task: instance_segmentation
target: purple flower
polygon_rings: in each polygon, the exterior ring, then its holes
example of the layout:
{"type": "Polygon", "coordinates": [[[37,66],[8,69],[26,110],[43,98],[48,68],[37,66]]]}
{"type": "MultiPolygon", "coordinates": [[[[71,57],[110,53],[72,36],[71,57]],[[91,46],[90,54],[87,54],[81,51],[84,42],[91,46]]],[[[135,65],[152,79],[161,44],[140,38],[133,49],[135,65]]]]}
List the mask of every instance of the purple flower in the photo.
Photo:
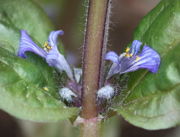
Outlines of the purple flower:
{"type": "Polygon", "coordinates": [[[138,70],[143,68],[147,69],[153,73],[156,73],[158,70],[160,63],[160,57],[158,53],[154,50],[148,46],[146,44],[140,51],[140,48],[142,44],[140,41],[136,40],[134,40],[132,44],[131,48],[127,48],[126,51],[118,56],[115,52],[111,51],[106,54],[105,59],[108,60],[112,61],[113,63],[108,73],[107,79],[108,78],[109,78],[113,75],[118,73],[121,74],[138,70]]]}
{"type": "Polygon", "coordinates": [[[31,52],[36,54],[40,56],[45,59],[49,66],[55,67],[57,70],[61,71],[65,71],[68,76],[72,81],[73,79],[73,74],[71,69],[65,58],[58,50],[57,45],[57,41],[58,35],[62,35],[65,33],[61,30],[55,31],[52,31],[50,34],[47,42],[45,42],[44,47],[44,49],[41,48],[35,44],[25,30],[21,30],[20,47],[19,45],[18,56],[19,56],[23,58],[26,58],[26,52],[31,52]]]}

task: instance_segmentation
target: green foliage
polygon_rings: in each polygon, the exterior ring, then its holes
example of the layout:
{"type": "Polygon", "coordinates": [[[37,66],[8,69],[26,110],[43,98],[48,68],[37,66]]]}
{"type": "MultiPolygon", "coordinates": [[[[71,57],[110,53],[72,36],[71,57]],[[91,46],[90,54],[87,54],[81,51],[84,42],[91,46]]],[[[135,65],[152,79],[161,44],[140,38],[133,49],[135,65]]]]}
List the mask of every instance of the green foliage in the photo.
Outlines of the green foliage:
{"type": "Polygon", "coordinates": [[[33,54],[28,54],[29,58],[25,60],[20,58],[16,56],[20,37],[19,30],[23,29],[28,31],[28,32],[39,45],[40,47],[47,39],[49,33],[53,28],[50,22],[47,17],[41,9],[33,2],[29,0],[0,0],[0,108],[15,116],[19,118],[31,120],[36,121],[56,121],[62,119],[67,119],[77,114],[79,109],[73,108],[68,108],[59,100],[58,91],[58,85],[55,85],[53,69],[48,66],[41,58],[33,54]]]}
{"type": "Polygon", "coordinates": [[[144,43],[149,45],[160,53],[161,59],[161,63],[160,68],[157,74],[153,74],[145,70],[132,73],[130,75],[128,86],[127,90],[122,92],[118,102],[113,108],[126,119],[126,120],[135,125],[147,129],[152,129],[150,130],[168,128],[180,124],[180,58],[179,54],[180,48],[180,0],[164,0],[159,3],[159,5],[154,9],[144,18],[135,32],[134,39],[140,40],[144,43]]]}
{"type": "Polygon", "coordinates": [[[19,33],[17,34],[15,33],[19,32],[19,30],[23,29],[28,31],[29,34],[38,40],[38,41],[42,46],[47,39],[48,34],[53,28],[53,27],[49,20],[40,7],[33,2],[29,0],[5,0],[0,0],[0,16],[1,28],[3,28],[4,29],[0,31],[1,36],[1,40],[3,40],[4,36],[2,35],[5,35],[7,39],[4,39],[4,41],[6,41],[12,45],[17,51],[19,39],[19,33]]]}

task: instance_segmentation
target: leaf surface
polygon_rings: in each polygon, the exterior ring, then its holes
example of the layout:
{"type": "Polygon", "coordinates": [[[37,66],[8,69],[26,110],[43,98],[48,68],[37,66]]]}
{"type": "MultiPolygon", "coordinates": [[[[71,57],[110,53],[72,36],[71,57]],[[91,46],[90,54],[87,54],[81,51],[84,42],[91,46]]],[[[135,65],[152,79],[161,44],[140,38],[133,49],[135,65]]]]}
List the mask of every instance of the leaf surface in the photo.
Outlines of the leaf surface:
{"type": "Polygon", "coordinates": [[[119,100],[113,107],[117,112],[123,116],[126,120],[135,125],[147,129],[151,129],[151,130],[168,128],[180,124],[180,58],[179,54],[180,48],[180,0],[163,0],[146,16],[144,18],[136,30],[134,35],[134,39],[142,41],[145,44],[149,45],[159,53],[161,57],[161,62],[159,71],[155,74],[150,73],[146,70],[141,70],[136,72],[130,73],[130,76],[127,90],[123,91],[120,96],[116,101],[119,100]]]}
{"type": "Polygon", "coordinates": [[[53,69],[49,67],[43,59],[32,53],[28,53],[28,59],[22,59],[16,56],[18,49],[20,36],[19,31],[22,29],[27,30],[30,35],[37,44],[42,47],[45,41],[47,41],[48,36],[49,32],[53,30],[53,26],[46,15],[38,5],[30,0],[0,0],[0,108],[4,110],[14,116],[20,118],[29,120],[45,122],[56,121],[63,119],[67,119],[72,117],[78,114],[79,110],[76,108],[70,108],[66,107],[64,103],[61,102],[58,93],[59,84],[55,79],[55,74],[53,69]]]}

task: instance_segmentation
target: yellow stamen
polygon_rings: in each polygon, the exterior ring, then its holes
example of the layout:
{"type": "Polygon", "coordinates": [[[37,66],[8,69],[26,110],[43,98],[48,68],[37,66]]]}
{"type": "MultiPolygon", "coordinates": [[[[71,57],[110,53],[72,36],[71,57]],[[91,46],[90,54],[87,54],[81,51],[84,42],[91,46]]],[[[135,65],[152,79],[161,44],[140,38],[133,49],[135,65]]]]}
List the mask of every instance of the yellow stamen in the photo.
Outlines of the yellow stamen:
{"type": "Polygon", "coordinates": [[[130,57],[130,55],[131,54],[127,53],[126,52],[125,57],[130,57]]]}
{"type": "Polygon", "coordinates": [[[48,91],[50,90],[46,87],[44,87],[42,88],[46,91],[48,91]]]}
{"type": "Polygon", "coordinates": [[[130,50],[130,48],[126,48],[125,52],[128,53],[130,50]]]}
{"type": "Polygon", "coordinates": [[[137,55],[135,60],[136,62],[141,59],[140,58],[139,56],[138,56],[137,55]]]}
{"type": "Polygon", "coordinates": [[[133,55],[134,54],[127,53],[126,52],[125,57],[132,57],[133,55]]]}
{"type": "Polygon", "coordinates": [[[126,52],[125,57],[132,57],[133,55],[134,54],[130,53],[129,54],[130,48],[126,48],[125,52],[125,54],[126,52]]]}
{"type": "Polygon", "coordinates": [[[49,42],[45,42],[44,47],[44,51],[45,49],[48,53],[52,48],[48,43],[49,42]]]}

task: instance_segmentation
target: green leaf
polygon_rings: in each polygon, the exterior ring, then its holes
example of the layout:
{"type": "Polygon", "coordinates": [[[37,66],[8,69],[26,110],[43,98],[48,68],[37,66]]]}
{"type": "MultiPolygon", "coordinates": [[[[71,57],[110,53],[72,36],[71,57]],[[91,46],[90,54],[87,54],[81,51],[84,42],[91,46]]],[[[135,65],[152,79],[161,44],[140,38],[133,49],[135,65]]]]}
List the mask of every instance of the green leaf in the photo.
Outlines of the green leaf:
{"type": "Polygon", "coordinates": [[[39,46],[43,45],[46,40],[47,42],[48,35],[51,30],[52,32],[53,27],[48,18],[44,13],[40,7],[36,5],[33,1],[29,0],[5,0],[0,0],[0,42],[3,43],[7,43],[12,46],[11,47],[10,51],[12,51],[16,53],[18,48],[19,42],[19,31],[23,29],[28,31],[28,33],[36,39],[41,45],[39,45],[39,46]]]}
{"type": "Polygon", "coordinates": [[[39,6],[38,6],[33,2],[29,0],[0,0],[0,108],[4,110],[14,116],[20,118],[29,120],[46,122],[51,121],[56,121],[62,119],[67,119],[75,116],[79,112],[77,108],[67,108],[64,103],[61,102],[59,98],[58,91],[59,85],[58,87],[57,83],[54,78],[55,74],[53,69],[49,67],[43,59],[31,53],[28,54],[28,59],[22,59],[16,56],[19,45],[19,37],[20,39],[19,31],[22,29],[27,30],[28,32],[38,45],[42,46],[46,40],[47,41],[49,32],[52,31],[52,25],[46,15],[39,6]]]}
{"type": "MultiPolygon", "coordinates": [[[[56,87],[53,80],[46,77],[48,73],[47,71],[43,71],[38,67],[32,63],[26,60],[17,57],[8,51],[2,48],[0,48],[0,86],[1,87],[0,92],[0,108],[15,116],[19,118],[31,120],[36,121],[41,121],[45,122],[52,121],[57,121],[57,120],[70,118],[78,113],[78,109],[74,108],[67,108],[60,100],[58,96],[56,87]]],[[[49,73],[49,76],[47,76],[51,78],[52,73],[49,73]]]]}
{"type": "Polygon", "coordinates": [[[145,70],[141,70],[130,74],[127,90],[123,91],[118,99],[121,100],[117,104],[112,107],[128,121],[134,125],[147,129],[152,129],[150,130],[158,129],[162,129],[172,127],[180,124],[180,55],[179,57],[180,45],[180,0],[162,0],[156,8],[154,9],[144,18],[135,32],[134,39],[139,40],[148,45],[149,45],[160,53],[161,59],[161,63],[160,68],[157,74],[153,74],[145,70]]]}

